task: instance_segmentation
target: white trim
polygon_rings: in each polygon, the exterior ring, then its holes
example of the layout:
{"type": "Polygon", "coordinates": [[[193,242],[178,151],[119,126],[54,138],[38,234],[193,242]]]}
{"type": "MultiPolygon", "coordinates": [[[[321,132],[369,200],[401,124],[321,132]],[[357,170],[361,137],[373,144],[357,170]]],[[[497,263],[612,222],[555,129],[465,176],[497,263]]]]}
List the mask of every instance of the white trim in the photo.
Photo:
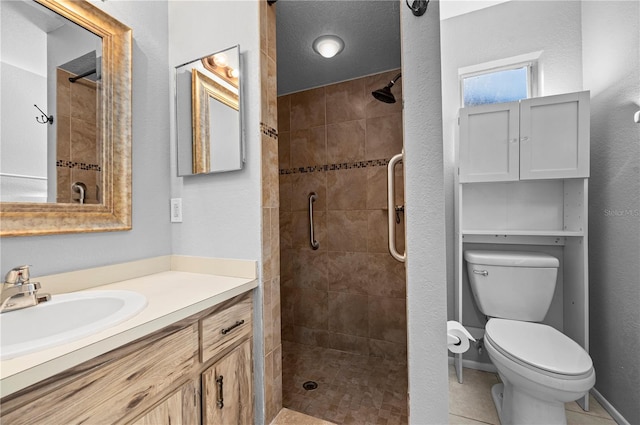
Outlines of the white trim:
{"type": "Polygon", "coordinates": [[[542,55],[543,50],[534,52],[510,57],[459,68],[458,73],[459,101],[460,107],[464,107],[464,95],[463,80],[466,78],[496,72],[527,67],[527,98],[539,97],[541,91],[539,81],[540,81],[539,60],[542,55]]]}
{"type": "Polygon", "coordinates": [[[486,73],[489,71],[495,71],[519,67],[521,65],[525,65],[531,62],[535,62],[539,60],[543,52],[542,50],[520,55],[519,55],[478,64],[459,68],[458,73],[459,76],[468,76],[474,74],[481,74],[486,73]]]}
{"type": "Polygon", "coordinates": [[[603,395],[594,387],[589,391],[600,404],[611,416],[616,423],[620,425],[630,425],[630,423],[609,403],[607,399],[605,399],[603,395]]]}
{"type": "Polygon", "coordinates": [[[0,177],[18,178],[25,179],[42,180],[46,181],[47,177],[36,176],[26,175],[17,174],[7,173],[0,172],[0,177]]]}
{"type": "MultiPolygon", "coordinates": [[[[462,362],[463,367],[471,369],[479,370],[492,373],[498,373],[496,367],[491,363],[486,363],[470,360],[463,359],[462,362]]],[[[449,356],[448,361],[449,364],[454,364],[454,357],[449,356]]]]}

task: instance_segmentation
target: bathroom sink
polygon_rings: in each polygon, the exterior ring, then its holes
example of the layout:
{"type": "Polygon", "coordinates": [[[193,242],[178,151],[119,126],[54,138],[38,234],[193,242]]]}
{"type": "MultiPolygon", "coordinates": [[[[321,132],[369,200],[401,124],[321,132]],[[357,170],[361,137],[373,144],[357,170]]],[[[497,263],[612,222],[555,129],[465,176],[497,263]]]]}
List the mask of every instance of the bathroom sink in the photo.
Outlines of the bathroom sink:
{"type": "Polygon", "coordinates": [[[138,293],[124,290],[95,290],[56,295],[51,296],[51,300],[35,306],[0,314],[0,360],[4,360],[76,340],[116,325],[132,317],[141,311],[147,304],[146,297],[138,293]]]}

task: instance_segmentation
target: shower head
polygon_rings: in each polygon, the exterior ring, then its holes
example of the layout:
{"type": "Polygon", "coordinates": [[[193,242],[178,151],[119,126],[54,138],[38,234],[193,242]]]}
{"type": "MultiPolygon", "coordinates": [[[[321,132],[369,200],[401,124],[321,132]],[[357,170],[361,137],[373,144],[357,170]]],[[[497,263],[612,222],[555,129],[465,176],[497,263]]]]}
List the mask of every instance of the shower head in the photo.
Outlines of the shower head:
{"type": "Polygon", "coordinates": [[[394,103],[397,101],[391,91],[391,89],[397,80],[401,77],[401,73],[398,73],[393,80],[389,82],[386,86],[378,90],[372,92],[373,97],[378,100],[387,103],[394,103]]]}
{"type": "Polygon", "coordinates": [[[394,103],[397,101],[396,100],[393,94],[392,94],[389,86],[386,86],[383,88],[372,92],[373,97],[378,100],[387,103],[394,103]]]}

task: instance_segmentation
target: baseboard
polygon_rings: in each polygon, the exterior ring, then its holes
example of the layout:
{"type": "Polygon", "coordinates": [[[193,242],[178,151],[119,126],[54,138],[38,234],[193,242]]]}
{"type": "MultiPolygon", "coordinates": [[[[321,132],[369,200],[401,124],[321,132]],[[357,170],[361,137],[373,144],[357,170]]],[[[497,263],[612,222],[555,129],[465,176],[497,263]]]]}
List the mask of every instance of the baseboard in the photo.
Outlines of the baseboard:
{"type": "Polygon", "coordinates": [[[596,388],[592,388],[590,392],[593,396],[600,404],[611,416],[619,425],[631,425],[602,395],[596,388]]]}
{"type": "MultiPolygon", "coordinates": [[[[484,363],[471,360],[462,359],[462,363],[463,367],[493,373],[497,373],[497,370],[493,364],[484,363]]],[[[449,364],[454,364],[454,357],[449,357],[448,360],[449,364]]]]}

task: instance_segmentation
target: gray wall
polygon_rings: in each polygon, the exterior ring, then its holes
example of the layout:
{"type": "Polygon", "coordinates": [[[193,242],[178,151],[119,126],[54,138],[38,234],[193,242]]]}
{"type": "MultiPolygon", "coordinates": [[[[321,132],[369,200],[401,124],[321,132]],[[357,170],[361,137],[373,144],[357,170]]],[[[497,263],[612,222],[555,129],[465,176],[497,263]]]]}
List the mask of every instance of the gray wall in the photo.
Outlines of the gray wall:
{"type": "Polygon", "coordinates": [[[0,269],[2,274],[15,265],[31,264],[33,276],[50,274],[123,262],[162,255],[171,254],[171,236],[168,217],[169,213],[168,200],[170,191],[169,156],[169,122],[170,76],[168,64],[168,16],[167,3],[163,1],[112,1],[92,3],[133,29],[133,164],[133,221],[133,230],[126,232],[115,232],[6,238],[1,239],[0,269]]]}
{"type": "Polygon", "coordinates": [[[405,155],[404,164],[406,217],[408,358],[409,380],[409,401],[410,421],[414,424],[437,424],[448,423],[448,381],[446,340],[446,271],[444,197],[440,68],[440,47],[439,2],[431,2],[427,14],[416,18],[407,7],[401,6],[401,20],[404,121],[404,143],[405,155]]]}
{"type": "Polygon", "coordinates": [[[590,353],[594,363],[597,377],[596,388],[630,424],[640,423],[640,394],[637,387],[640,382],[640,271],[640,154],[640,124],[633,123],[633,114],[640,109],[640,3],[627,1],[614,2],[586,1],[582,5],[584,88],[591,91],[591,177],[589,181],[590,331],[590,353]]]}
{"type": "MultiPolygon", "coordinates": [[[[169,63],[171,71],[171,88],[174,86],[174,68],[179,65],[239,44],[243,62],[243,119],[245,134],[247,162],[243,170],[227,173],[186,177],[177,177],[175,146],[175,128],[171,127],[171,196],[183,198],[183,222],[171,225],[173,254],[259,260],[261,256],[261,184],[260,94],[258,6],[256,2],[234,1],[169,1],[169,63]],[[215,17],[215,25],[202,25],[202,16],[215,17]]],[[[171,116],[174,116],[173,105],[174,89],[171,89],[171,116]]]]}

